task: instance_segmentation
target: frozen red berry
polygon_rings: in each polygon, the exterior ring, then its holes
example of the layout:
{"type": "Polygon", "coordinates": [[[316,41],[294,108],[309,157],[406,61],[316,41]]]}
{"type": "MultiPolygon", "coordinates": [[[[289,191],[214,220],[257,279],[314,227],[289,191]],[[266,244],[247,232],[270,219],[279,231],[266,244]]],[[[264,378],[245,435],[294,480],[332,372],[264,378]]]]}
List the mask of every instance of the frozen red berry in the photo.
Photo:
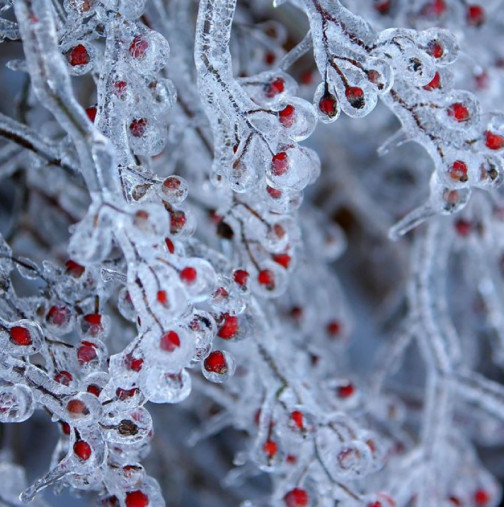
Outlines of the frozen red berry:
{"type": "Polygon", "coordinates": [[[86,442],[82,440],[78,440],[80,441],[75,442],[73,448],[74,454],[78,456],[81,460],[86,461],[91,457],[92,451],[90,445],[86,442]]]}
{"type": "Polygon", "coordinates": [[[225,339],[230,339],[237,335],[238,329],[238,317],[227,314],[224,314],[224,319],[219,329],[218,334],[219,337],[225,339]]]}
{"type": "Polygon", "coordinates": [[[206,371],[220,374],[224,374],[228,371],[228,367],[226,359],[223,353],[217,350],[210,353],[207,357],[204,362],[204,367],[206,371]]]}
{"type": "Polygon", "coordinates": [[[21,326],[14,326],[9,330],[10,337],[10,341],[16,345],[23,346],[28,346],[32,344],[32,340],[30,331],[26,328],[21,326]]]}
{"type": "Polygon", "coordinates": [[[83,44],[79,44],[70,50],[67,54],[67,59],[71,66],[81,66],[89,63],[90,59],[88,52],[83,44]]]}
{"type": "Polygon", "coordinates": [[[180,278],[184,283],[189,285],[194,283],[196,281],[197,277],[197,270],[192,267],[184,267],[180,272],[180,278]]]}
{"type": "Polygon", "coordinates": [[[284,497],[284,502],[287,507],[307,507],[309,503],[309,498],[308,494],[305,489],[299,488],[295,488],[286,493],[284,497]]]}
{"type": "Polygon", "coordinates": [[[165,351],[170,352],[174,352],[178,348],[179,348],[181,344],[179,336],[175,331],[169,331],[163,335],[160,340],[160,348],[165,351]]]}
{"type": "Polygon", "coordinates": [[[136,490],[127,493],[125,500],[126,507],[147,507],[150,503],[147,495],[140,490],[136,490]]]}

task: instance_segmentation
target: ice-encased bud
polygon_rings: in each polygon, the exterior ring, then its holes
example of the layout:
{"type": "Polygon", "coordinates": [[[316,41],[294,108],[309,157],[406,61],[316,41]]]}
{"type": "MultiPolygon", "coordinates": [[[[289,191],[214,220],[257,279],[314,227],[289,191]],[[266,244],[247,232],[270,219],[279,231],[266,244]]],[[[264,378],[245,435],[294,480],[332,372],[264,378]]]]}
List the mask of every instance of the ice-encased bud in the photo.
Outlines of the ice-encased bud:
{"type": "Polygon", "coordinates": [[[309,137],[314,131],[317,121],[317,114],[312,104],[302,99],[296,97],[292,97],[288,100],[279,104],[278,117],[279,122],[282,128],[282,133],[293,141],[298,142],[302,141],[309,137]]]}
{"type": "Polygon", "coordinates": [[[141,390],[149,401],[153,403],[179,403],[189,396],[191,389],[191,378],[188,372],[184,368],[178,373],[170,373],[159,367],[153,367],[141,372],[140,381],[141,390]]]}
{"type": "Polygon", "coordinates": [[[6,383],[2,383],[0,387],[0,423],[16,423],[24,421],[30,418],[34,411],[35,407],[35,403],[32,392],[28,387],[22,384],[18,384],[10,385],[6,383]]]}

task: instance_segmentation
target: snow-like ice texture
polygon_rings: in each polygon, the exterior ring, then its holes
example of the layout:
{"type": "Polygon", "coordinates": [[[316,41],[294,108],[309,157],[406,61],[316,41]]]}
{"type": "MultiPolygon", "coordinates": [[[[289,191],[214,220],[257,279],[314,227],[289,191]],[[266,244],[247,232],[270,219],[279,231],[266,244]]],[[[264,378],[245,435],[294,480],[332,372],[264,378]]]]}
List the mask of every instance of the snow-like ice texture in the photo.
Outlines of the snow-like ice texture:
{"type": "Polygon", "coordinates": [[[455,0],[0,0],[0,47],[3,56],[0,128],[0,341],[1,505],[57,505],[44,489],[51,486],[62,502],[113,507],[212,506],[275,507],[490,507],[499,505],[504,468],[504,196],[502,192],[504,137],[504,16],[500,0],[476,4],[455,0]]]}

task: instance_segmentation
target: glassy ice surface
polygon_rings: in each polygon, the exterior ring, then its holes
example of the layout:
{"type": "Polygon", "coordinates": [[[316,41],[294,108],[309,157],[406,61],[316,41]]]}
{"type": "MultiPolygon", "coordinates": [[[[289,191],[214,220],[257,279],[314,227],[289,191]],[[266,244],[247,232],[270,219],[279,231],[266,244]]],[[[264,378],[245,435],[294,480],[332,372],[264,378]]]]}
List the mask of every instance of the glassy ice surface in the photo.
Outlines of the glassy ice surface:
{"type": "Polygon", "coordinates": [[[201,506],[482,507],[499,506],[504,469],[504,292],[503,193],[504,113],[500,112],[504,87],[503,19],[499,2],[356,0],[0,0],[0,49],[2,55],[0,117],[0,501],[4,505],[201,506]]]}

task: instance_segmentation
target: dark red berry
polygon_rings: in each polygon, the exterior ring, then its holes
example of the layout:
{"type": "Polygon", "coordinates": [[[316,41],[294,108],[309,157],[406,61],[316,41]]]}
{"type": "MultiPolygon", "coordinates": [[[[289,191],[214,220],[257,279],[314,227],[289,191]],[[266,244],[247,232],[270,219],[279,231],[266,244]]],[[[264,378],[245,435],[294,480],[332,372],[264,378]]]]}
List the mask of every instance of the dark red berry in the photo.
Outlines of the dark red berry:
{"type": "Polygon", "coordinates": [[[94,106],[90,107],[87,107],[85,111],[90,121],[94,123],[96,116],[97,112],[97,108],[94,106]]]}
{"type": "Polygon", "coordinates": [[[147,128],[148,121],[144,118],[139,118],[141,119],[135,119],[130,123],[129,127],[131,135],[138,138],[142,137],[145,135],[147,128]]]}
{"type": "Polygon", "coordinates": [[[87,364],[97,360],[98,356],[96,350],[97,346],[93,343],[85,341],[83,341],[81,345],[77,351],[77,356],[78,360],[81,365],[87,364]]]}
{"type": "Polygon", "coordinates": [[[55,326],[62,326],[68,323],[70,319],[71,315],[70,311],[66,306],[62,305],[53,305],[49,310],[46,317],[47,322],[55,326]]]}
{"type": "Polygon", "coordinates": [[[76,278],[80,278],[84,272],[85,268],[72,260],[68,260],[65,264],[66,269],[66,273],[76,278]]]}
{"type": "Polygon", "coordinates": [[[59,383],[68,387],[73,379],[73,378],[71,374],[67,371],[63,370],[59,372],[54,376],[54,380],[59,383]]]}

